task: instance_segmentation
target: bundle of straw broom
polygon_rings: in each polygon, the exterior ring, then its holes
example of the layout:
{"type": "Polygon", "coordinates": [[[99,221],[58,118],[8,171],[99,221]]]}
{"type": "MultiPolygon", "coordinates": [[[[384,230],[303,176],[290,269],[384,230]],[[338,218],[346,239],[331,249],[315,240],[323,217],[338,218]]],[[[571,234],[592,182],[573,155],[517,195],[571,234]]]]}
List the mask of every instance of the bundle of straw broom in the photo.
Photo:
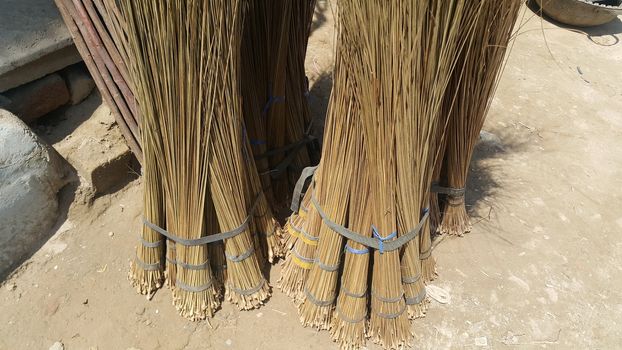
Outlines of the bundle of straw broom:
{"type": "Polygon", "coordinates": [[[305,133],[310,123],[309,108],[306,99],[307,84],[304,72],[304,61],[315,0],[309,0],[293,2],[280,0],[250,1],[244,29],[244,39],[242,44],[243,76],[242,86],[243,90],[245,119],[248,127],[248,134],[262,182],[272,206],[275,211],[291,191],[291,187],[300,170],[311,162],[306,147],[309,141],[305,133]]]}
{"type": "Polygon", "coordinates": [[[430,254],[429,227],[425,226],[432,157],[432,139],[436,136],[438,115],[448,81],[465,34],[459,31],[473,20],[478,6],[457,1],[416,2],[344,0],[339,3],[339,29],[333,90],[329,106],[322,158],[309,193],[305,195],[301,208],[308,212],[301,226],[290,230],[296,236],[285,262],[280,283],[282,289],[297,300],[302,323],[320,329],[331,329],[334,339],[347,349],[361,347],[367,336],[387,348],[396,348],[410,343],[412,336],[408,319],[422,316],[426,309],[424,282],[434,277],[434,262],[430,254]]]}
{"type": "Polygon", "coordinates": [[[448,123],[444,142],[439,150],[443,155],[436,166],[436,176],[441,185],[439,189],[446,199],[441,221],[439,221],[437,230],[442,234],[461,235],[471,230],[471,225],[465,204],[465,188],[471,158],[501,74],[505,55],[521,5],[520,1],[506,0],[500,2],[482,1],[481,11],[466,48],[459,58],[460,65],[452,76],[445,102],[448,106],[448,123]]]}
{"type": "Polygon", "coordinates": [[[261,271],[261,244],[257,236],[267,236],[277,230],[276,224],[270,216],[262,215],[268,208],[266,199],[260,189],[258,176],[247,139],[243,134],[244,124],[241,111],[239,58],[242,33],[242,1],[137,1],[123,0],[121,6],[127,27],[129,67],[143,117],[141,123],[143,147],[148,150],[145,156],[145,227],[131,275],[132,282],[143,292],[150,292],[161,285],[163,244],[166,236],[166,275],[174,297],[174,303],[181,314],[193,321],[211,316],[220,303],[222,295],[243,310],[259,306],[269,296],[269,287],[261,271]]]}

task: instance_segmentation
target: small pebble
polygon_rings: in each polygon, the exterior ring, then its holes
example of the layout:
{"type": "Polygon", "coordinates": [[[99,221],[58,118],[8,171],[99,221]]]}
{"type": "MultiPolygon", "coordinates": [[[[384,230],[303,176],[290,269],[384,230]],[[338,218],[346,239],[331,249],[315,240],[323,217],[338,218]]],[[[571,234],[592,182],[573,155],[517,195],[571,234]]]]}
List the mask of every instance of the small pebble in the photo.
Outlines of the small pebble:
{"type": "Polygon", "coordinates": [[[82,302],[83,305],[87,305],[89,301],[88,298],[86,299],[82,302]]]}
{"type": "Polygon", "coordinates": [[[151,321],[151,320],[146,320],[145,323],[145,325],[149,326],[149,324],[150,326],[152,322],[151,321]]]}
{"type": "Polygon", "coordinates": [[[257,313],[256,317],[259,318],[261,318],[263,315],[264,314],[260,312],[258,313],[257,313]]]}
{"type": "Polygon", "coordinates": [[[109,238],[110,237],[113,237],[114,235],[114,231],[113,233],[112,231],[108,233],[109,238]]]}
{"type": "Polygon", "coordinates": [[[11,283],[6,286],[6,287],[8,291],[14,291],[17,287],[18,286],[14,283],[11,283]]]}
{"type": "Polygon", "coordinates": [[[232,341],[231,339],[227,339],[225,342],[225,343],[227,346],[231,346],[232,345],[232,341]]]}
{"type": "Polygon", "coordinates": [[[158,314],[159,312],[158,308],[157,310],[156,308],[155,313],[158,314]]]}
{"type": "Polygon", "coordinates": [[[50,346],[49,350],[64,350],[64,346],[63,343],[57,341],[51,346],[50,346]]]}
{"type": "Polygon", "coordinates": [[[58,269],[58,265],[55,265],[54,268],[54,270],[57,270],[58,269]]]}

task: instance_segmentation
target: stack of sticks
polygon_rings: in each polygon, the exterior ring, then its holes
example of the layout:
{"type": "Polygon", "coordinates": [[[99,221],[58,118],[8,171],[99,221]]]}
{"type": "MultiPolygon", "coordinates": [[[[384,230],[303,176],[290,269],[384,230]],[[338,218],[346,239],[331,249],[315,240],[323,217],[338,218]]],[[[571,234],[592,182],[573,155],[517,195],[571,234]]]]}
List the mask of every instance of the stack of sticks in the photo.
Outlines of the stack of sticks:
{"type": "MultiPolygon", "coordinates": [[[[480,74],[476,69],[468,70],[464,62],[475,51],[491,52],[490,43],[481,37],[507,28],[497,29],[499,15],[506,14],[504,21],[513,22],[520,2],[512,0],[497,2],[483,0],[470,2],[454,1],[407,2],[370,0],[341,0],[338,4],[338,37],[333,87],[325,129],[322,157],[311,184],[296,212],[288,221],[286,247],[288,251],[279,283],[283,291],[293,297],[298,306],[302,325],[331,330],[332,338],[344,348],[360,348],[368,337],[386,348],[398,348],[411,343],[413,338],[408,320],[424,316],[427,309],[425,284],[435,278],[435,263],[431,253],[430,225],[428,221],[431,183],[436,163],[454,101],[459,101],[460,94],[469,100],[469,81],[480,74]],[[450,83],[457,76],[465,83],[458,88],[450,83]]],[[[504,48],[507,42],[497,41],[504,48]]]]}
{"type": "Polygon", "coordinates": [[[140,133],[140,112],[135,99],[133,88],[127,67],[127,42],[124,22],[117,1],[109,0],[54,0],[80,54],[83,59],[101,94],[103,99],[109,107],[129,147],[141,163],[143,158],[140,133]]]}

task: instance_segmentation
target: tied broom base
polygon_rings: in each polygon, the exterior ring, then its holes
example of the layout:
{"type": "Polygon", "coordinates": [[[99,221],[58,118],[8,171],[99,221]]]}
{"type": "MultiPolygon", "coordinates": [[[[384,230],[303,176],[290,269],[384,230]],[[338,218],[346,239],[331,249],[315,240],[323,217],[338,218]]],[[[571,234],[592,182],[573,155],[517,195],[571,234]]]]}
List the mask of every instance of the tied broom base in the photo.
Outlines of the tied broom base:
{"type": "MultiPolygon", "coordinates": [[[[212,285],[203,291],[197,292],[183,289],[178,286],[173,290],[173,303],[181,316],[193,321],[205,320],[208,317],[213,317],[215,311],[220,305],[218,292],[213,283],[212,285]]],[[[195,280],[201,285],[206,284],[208,280],[214,281],[209,269],[196,271],[190,270],[185,271],[182,269],[177,272],[181,275],[188,275],[188,280],[195,280]],[[196,278],[191,278],[191,276],[196,278]]]]}
{"type": "MultiPolygon", "coordinates": [[[[154,293],[157,289],[161,288],[164,280],[164,273],[162,269],[152,270],[146,270],[134,261],[130,262],[128,278],[132,286],[136,288],[137,292],[144,295],[148,295],[154,293]]],[[[155,248],[148,248],[141,245],[137,250],[138,259],[149,264],[155,263],[159,263],[161,255],[154,258],[154,254],[147,251],[152,250],[159,250],[155,248]]]]}
{"type": "Polygon", "coordinates": [[[228,287],[226,289],[225,295],[225,299],[235,305],[241,310],[249,310],[253,309],[258,308],[263,305],[266,300],[270,297],[270,289],[269,284],[263,279],[262,286],[258,291],[248,295],[237,292],[228,287]]]}
{"type": "Polygon", "coordinates": [[[304,286],[309,270],[297,264],[293,257],[293,254],[289,250],[282,265],[282,272],[278,283],[280,290],[295,301],[295,303],[299,303],[302,297],[304,286]]]}
{"type": "Polygon", "coordinates": [[[337,305],[344,305],[339,308],[340,312],[334,312],[334,316],[331,325],[330,333],[334,342],[340,343],[340,348],[344,350],[352,350],[359,349],[365,345],[366,338],[367,306],[367,298],[354,298],[347,295],[340,295],[337,305]],[[344,319],[345,316],[348,320],[344,319]]]}
{"type": "Polygon", "coordinates": [[[469,216],[466,210],[464,195],[456,197],[448,196],[444,214],[440,227],[440,231],[442,234],[446,234],[458,236],[462,236],[466,233],[470,232],[472,228],[469,216]]]}
{"type": "Polygon", "coordinates": [[[299,311],[301,324],[305,327],[310,327],[314,328],[318,330],[329,330],[331,322],[333,315],[333,305],[323,306],[318,306],[306,300],[299,306],[299,311]]]}
{"type": "MultiPolygon", "coordinates": [[[[386,349],[399,349],[407,346],[411,346],[414,335],[410,329],[410,324],[407,313],[403,313],[399,316],[394,318],[386,318],[378,316],[377,312],[371,312],[370,326],[368,331],[368,335],[372,341],[386,349]]],[[[393,306],[379,312],[392,313],[397,311],[395,306],[393,306]]],[[[378,303],[387,304],[382,302],[378,303]]]]}
{"type": "Polygon", "coordinates": [[[429,220],[431,228],[431,233],[439,232],[442,219],[442,213],[439,201],[439,195],[435,193],[430,193],[429,210],[429,220]]]}

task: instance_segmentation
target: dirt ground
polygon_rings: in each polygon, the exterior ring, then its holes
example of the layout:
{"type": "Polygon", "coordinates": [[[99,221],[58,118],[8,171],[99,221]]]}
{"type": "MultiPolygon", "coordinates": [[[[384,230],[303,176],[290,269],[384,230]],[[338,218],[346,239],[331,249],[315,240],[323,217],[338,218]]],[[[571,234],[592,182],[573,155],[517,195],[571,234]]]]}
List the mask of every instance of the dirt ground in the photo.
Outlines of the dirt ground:
{"type": "MultiPolygon", "coordinates": [[[[485,127],[490,134],[479,144],[472,168],[467,196],[474,223],[473,232],[462,238],[443,238],[435,248],[439,277],[433,284],[446,290],[452,299],[446,305],[433,301],[427,317],[414,322],[415,347],[426,349],[463,348],[585,348],[598,349],[619,348],[622,332],[622,220],[620,180],[622,176],[622,74],[619,67],[622,63],[621,20],[586,32],[567,30],[536,16],[527,8],[485,127]]],[[[141,205],[141,185],[138,179],[116,193],[97,198],[91,206],[78,202],[69,205],[72,195],[64,193],[66,212],[50,240],[1,285],[0,297],[0,349],[46,349],[59,340],[68,349],[337,349],[327,333],[301,327],[294,305],[278,289],[263,308],[242,313],[226,303],[211,322],[190,322],[180,317],[172,306],[170,292],[163,288],[150,300],[136,293],[125,279],[140,227],[141,205]]],[[[308,72],[313,85],[311,100],[315,115],[324,114],[330,90],[333,32],[331,9],[321,1],[308,54],[308,72]]],[[[274,285],[281,269],[277,264],[272,270],[271,281],[274,285]]]]}

